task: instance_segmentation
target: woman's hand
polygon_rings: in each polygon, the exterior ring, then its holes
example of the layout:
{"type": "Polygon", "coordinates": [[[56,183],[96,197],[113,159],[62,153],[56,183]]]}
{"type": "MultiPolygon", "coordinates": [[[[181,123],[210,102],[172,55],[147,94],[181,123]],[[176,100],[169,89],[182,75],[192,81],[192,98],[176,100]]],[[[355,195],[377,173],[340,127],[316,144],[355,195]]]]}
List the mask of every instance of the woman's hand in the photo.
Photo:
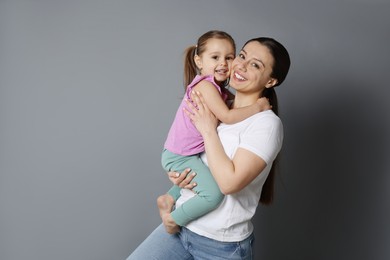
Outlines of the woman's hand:
{"type": "Polygon", "coordinates": [[[168,172],[168,176],[171,182],[176,185],[180,187],[180,188],[189,189],[191,190],[193,188],[197,185],[195,182],[191,183],[191,182],[196,175],[196,173],[194,172],[190,173],[191,169],[187,169],[182,172],[183,173],[173,172],[168,172]]]}
{"type": "Polygon", "coordinates": [[[193,91],[191,95],[192,103],[188,100],[186,101],[188,106],[189,110],[185,109],[184,111],[193,123],[202,136],[209,132],[215,131],[218,124],[218,119],[214,115],[209,109],[204,100],[201,93],[197,91],[193,91]]]}

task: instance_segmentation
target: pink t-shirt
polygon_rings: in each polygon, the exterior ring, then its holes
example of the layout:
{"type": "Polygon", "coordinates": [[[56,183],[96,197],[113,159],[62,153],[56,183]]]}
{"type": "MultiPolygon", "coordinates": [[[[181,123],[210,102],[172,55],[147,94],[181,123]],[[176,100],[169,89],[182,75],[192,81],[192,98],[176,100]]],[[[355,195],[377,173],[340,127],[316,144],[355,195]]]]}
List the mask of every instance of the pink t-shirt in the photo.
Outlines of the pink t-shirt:
{"type": "Polygon", "coordinates": [[[169,131],[164,147],[166,149],[173,153],[185,156],[192,155],[200,153],[204,151],[204,146],[203,139],[201,135],[185,113],[183,112],[183,108],[187,108],[186,104],[185,99],[190,99],[190,95],[193,88],[196,84],[203,80],[206,80],[212,83],[220,93],[223,100],[226,101],[227,97],[226,93],[222,93],[221,89],[215,82],[213,76],[201,76],[197,75],[188,87],[187,87],[185,95],[178,109],[174,120],[169,131]]]}

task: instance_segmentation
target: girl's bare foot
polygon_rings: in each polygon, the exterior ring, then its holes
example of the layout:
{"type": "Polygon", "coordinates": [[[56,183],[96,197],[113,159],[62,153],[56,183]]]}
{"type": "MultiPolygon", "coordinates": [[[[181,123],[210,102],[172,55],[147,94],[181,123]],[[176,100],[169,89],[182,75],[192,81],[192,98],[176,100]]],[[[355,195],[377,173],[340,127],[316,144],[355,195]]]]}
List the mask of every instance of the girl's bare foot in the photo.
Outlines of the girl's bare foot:
{"type": "Polygon", "coordinates": [[[172,217],[170,213],[164,213],[162,217],[162,220],[166,230],[169,234],[175,234],[179,232],[180,230],[180,226],[176,224],[172,217]]]}
{"type": "Polygon", "coordinates": [[[157,199],[157,205],[159,210],[160,216],[161,218],[164,213],[169,213],[171,212],[175,202],[172,196],[168,194],[166,194],[159,196],[157,199]]]}
{"type": "Polygon", "coordinates": [[[159,196],[157,200],[157,205],[159,209],[160,216],[167,232],[171,234],[174,234],[180,231],[180,227],[175,223],[170,214],[174,205],[174,201],[173,197],[168,194],[164,194],[164,195],[159,196]]]}

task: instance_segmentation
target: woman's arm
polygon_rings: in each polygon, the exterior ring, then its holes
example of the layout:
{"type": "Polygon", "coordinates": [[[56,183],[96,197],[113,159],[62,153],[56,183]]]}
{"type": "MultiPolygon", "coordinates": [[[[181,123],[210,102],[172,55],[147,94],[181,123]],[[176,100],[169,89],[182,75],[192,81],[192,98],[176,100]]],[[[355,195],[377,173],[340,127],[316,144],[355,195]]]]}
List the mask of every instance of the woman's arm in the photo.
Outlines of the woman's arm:
{"type": "Polygon", "coordinates": [[[249,184],[253,180],[255,179],[266,166],[266,162],[261,158],[248,150],[242,148],[238,148],[232,160],[226,154],[219,138],[216,128],[218,122],[216,118],[205,103],[202,94],[198,92],[191,97],[197,106],[196,108],[188,102],[188,105],[191,110],[186,112],[204,138],[205,150],[209,167],[223,194],[231,194],[239,191],[249,184]]]}

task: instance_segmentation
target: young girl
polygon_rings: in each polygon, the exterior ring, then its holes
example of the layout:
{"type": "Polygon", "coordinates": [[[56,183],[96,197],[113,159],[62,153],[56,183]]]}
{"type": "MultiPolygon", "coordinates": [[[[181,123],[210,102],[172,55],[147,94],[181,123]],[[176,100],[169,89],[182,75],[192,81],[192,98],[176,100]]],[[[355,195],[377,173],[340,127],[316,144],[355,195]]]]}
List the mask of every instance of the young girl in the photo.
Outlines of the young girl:
{"type": "MultiPolygon", "coordinates": [[[[223,196],[209,169],[201,160],[199,156],[204,150],[204,146],[202,137],[193,124],[185,114],[184,110],[187,106],[185,100],[190,98],[192,91],[200,91],[207,105],[218,120],[226,124],[232,124],[243,120],[257,113],[270,108],[268,100],[261,97],[255,104],[237,109],[229,109],[225,102],[231,94],[225,88],[231,72],[231,64],[235,56],[235,43],[231,36],[225,32],[219,31],[209,31],[199,38],[196,46],[188,47],[185,53],[185,93],[167,137],[162,155],[162,166],[167,171],[181,172],[189,168],[196,174],[194,181],[198,184],[192,189],[197,195],[170,213],[177,225],[182,226],[216,208],[222,200],[223,196]]],[[[176,201],[180,196],[181,187],[173,186],[166,195],[160,196],[157,201],[161,215],[165,206],[169,202],[176,201]]],[[[176,233],[177,229],[173,230],[166,226],[168,233],[176,233]]]]}

